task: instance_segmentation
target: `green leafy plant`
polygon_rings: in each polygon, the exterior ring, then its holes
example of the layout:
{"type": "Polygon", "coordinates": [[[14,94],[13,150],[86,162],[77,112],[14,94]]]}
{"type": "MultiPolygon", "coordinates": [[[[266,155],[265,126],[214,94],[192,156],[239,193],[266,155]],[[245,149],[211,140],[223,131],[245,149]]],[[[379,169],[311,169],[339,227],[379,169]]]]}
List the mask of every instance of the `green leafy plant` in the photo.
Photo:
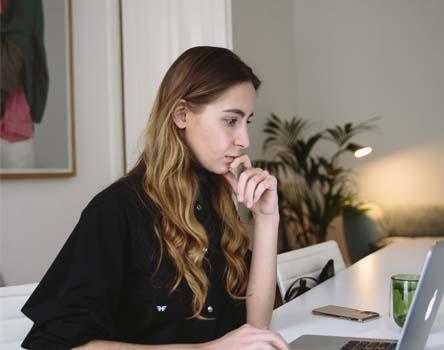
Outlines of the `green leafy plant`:
{"type": "Polygon", "coordinates": [[[267,136],[263,145],[264,152],[271,160],[255,160],[255,166],[262,167],[277,176],[279,180],[279,186],[278,190],[281,215],[284,225],[283,250],[293,249],[289,245],[289,236],[294,234],[293,241],[296,241],[298,246],[305,246],[324,241],[326,237],[329,226],[336,217],[342,214],[345,209],[360,212],[366,211],[363,204],[358,201],[353,180],[353,171],[340,165],[340,159],[343,154],[350,150],[350,141],[357,135],[364,132],[375,130],[374,122],[378,117],[368,120],[356,125],[348,123],[316,132],[309,136],[305,135],[309,129],[308,121],[295,117],[289,120],[282,120],[272,113],[265,126],[264,131],[267,136]],[[320,141],[332,143],[333,147],[333,153],[330,157],[314,154],[313,149],[320,141]]]}

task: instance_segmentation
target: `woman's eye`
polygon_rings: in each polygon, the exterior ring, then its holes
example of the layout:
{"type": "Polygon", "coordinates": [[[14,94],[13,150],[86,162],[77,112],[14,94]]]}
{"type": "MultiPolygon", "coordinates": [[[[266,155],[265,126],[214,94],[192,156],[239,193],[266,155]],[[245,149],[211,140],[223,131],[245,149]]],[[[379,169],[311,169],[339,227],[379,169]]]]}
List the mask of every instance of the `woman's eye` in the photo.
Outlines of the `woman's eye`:
{"type": "Polygon", "coordinates": [[[233,118],[227,118],[229,119],[225,119],[225,123],[229,126],[233,126],[236,122],[237,120],[233,118]]]}
{"type": "MultiPolygon", "coordinates": [[[[229,126],[234,126],[238,121],[238,119],[236,118],[226,118],[228,119],[224,119],[225,123],[229,126]]],[[[252,120],[250,119],[248,119],[246,123],[248,124],[252,123],[252,120]]]]}

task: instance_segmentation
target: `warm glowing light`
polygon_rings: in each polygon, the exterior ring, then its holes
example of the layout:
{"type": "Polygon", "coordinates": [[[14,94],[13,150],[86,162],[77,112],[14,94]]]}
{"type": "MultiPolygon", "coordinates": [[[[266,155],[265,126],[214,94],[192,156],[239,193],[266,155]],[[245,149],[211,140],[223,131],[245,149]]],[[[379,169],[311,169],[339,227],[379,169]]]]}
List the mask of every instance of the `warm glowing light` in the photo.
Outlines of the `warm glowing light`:
{"type": "Polygon", "coordinates": [[[349,151],[353,152],[356,158],[361,158],[365,156],[366,156],[372,152],[372,148],[368,146],[363,146],[358,144],[352,143],[348,143],[347,147],[345,148],[349,151]]]}
{"type": "Polygon", "coordinates": [[[403,205],[444,205],[444,188],[443,184],[444,162],[444,142],[431,142],[427,144],[418,145],[385,155],[374,158],[363,164],[356,164],[357,172],[357,185],[360,190],[360,198],[366,202],[370,201],[384,207],[403,205]]]}
{"type": "Polygon", "coordinates": [[[371,153],[372,152],[372,148],[367,146],[368,147],[365,147],[361,148],[354,152],[355,157],[359,158],[364,157],[371,153]]]}

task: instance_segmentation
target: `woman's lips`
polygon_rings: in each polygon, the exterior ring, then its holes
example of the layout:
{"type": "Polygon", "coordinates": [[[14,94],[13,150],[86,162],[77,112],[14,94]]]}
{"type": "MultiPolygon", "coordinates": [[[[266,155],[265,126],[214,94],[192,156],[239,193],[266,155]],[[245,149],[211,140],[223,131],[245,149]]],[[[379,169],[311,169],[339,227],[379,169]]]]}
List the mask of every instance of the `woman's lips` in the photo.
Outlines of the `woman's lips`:
{"type": "Polygon", "coordinates": [[[229,162],[231,163],[235,158],[236,157],[229,156],[225,156],[225,159],[229,162]]]}

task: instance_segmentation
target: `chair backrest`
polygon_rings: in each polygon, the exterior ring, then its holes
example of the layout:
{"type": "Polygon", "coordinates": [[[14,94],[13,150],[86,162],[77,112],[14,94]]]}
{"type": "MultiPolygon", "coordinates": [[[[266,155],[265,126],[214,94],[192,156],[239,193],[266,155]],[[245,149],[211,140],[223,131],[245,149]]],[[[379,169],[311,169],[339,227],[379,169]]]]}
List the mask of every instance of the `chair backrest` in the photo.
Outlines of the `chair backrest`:
{"type": "Polygon", "coordinates": [[[331,240],[325,242],[303,248],[298,249],[280,254],[277,257],[277,281],[280,293],[283,301],[286,291],[293,281],[300,277],[304,276],[317,277],[329,259],[334,259],[335,274],[345,269],[345,266],[343,258],[336,241],[331,240]]]}
{"type": "Polygon", "coordinates": [[[14,350],[21,349],[20,345],[29,330],[32,326],[32,321],[22,314],[20,310],[24,304],[36,287],[37,283],[5,287],[0,287],[0,350],[14,350]]]}

